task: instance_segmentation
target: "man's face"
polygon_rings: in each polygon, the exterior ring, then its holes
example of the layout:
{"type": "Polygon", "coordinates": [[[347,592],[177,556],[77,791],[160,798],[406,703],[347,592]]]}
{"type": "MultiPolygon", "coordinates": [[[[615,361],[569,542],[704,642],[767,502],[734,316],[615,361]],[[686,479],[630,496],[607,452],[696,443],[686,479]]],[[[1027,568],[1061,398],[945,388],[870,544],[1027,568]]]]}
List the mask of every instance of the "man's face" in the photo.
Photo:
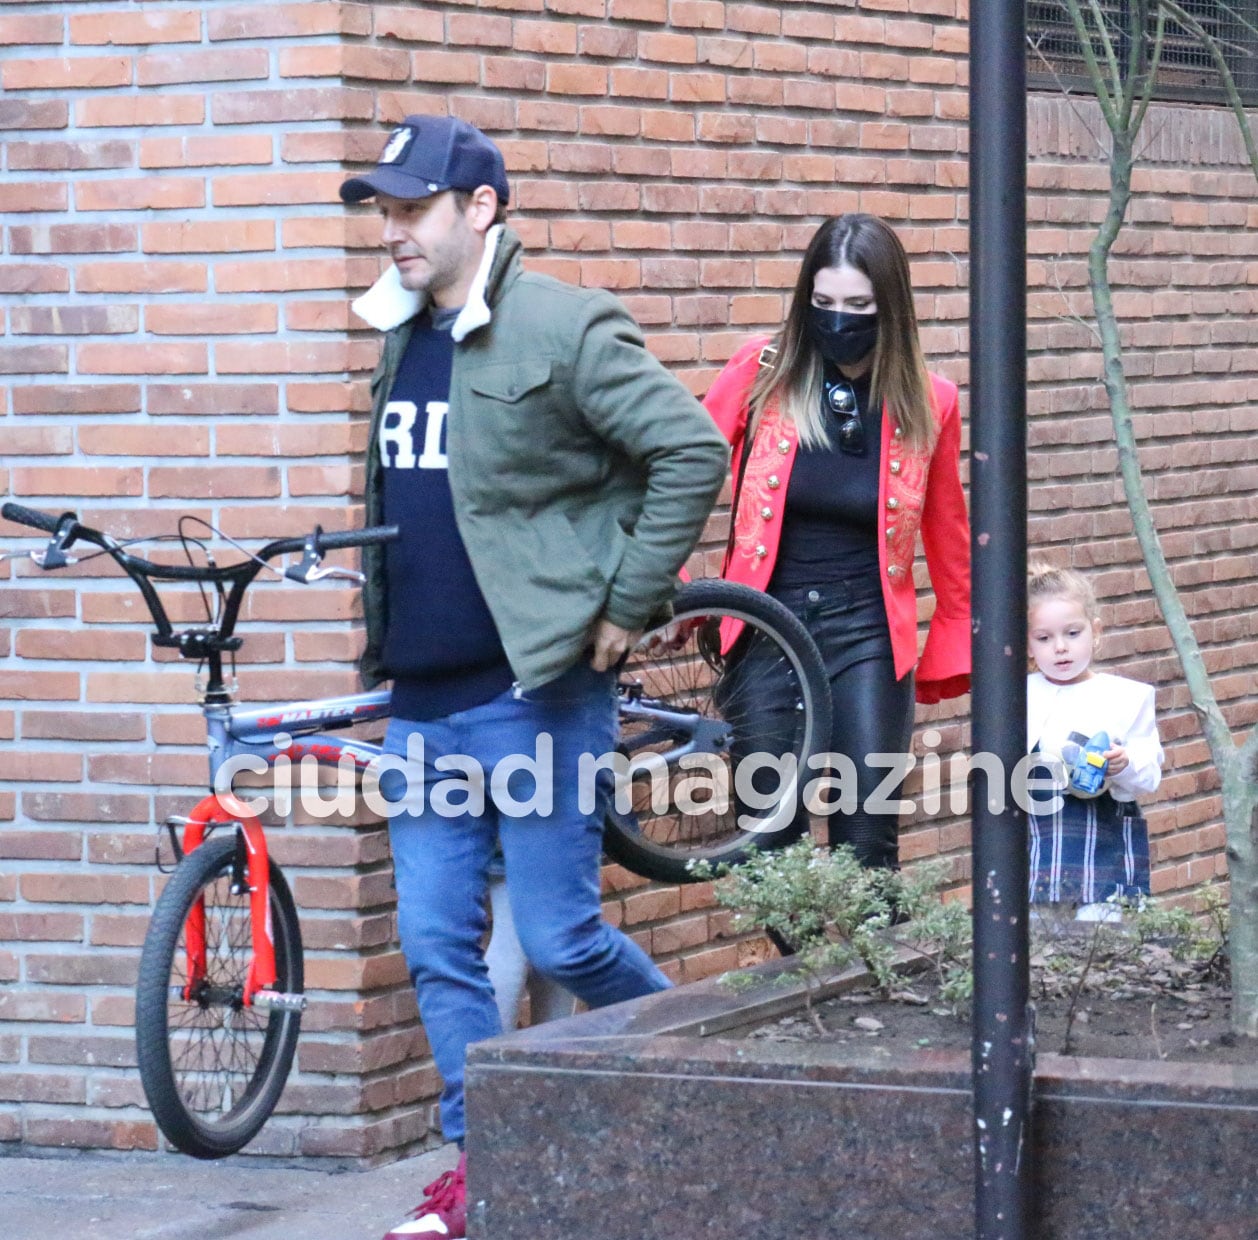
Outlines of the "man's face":
{"type": "Polygon", "coordinates": [[[383,223],[382,239],[399,271],[403,286],[410,290],[427,294],[437,306],[451,308],[462,305],[483,253],[484,237],[470,226],[466,212],[457,208],[454,191],[445,191],[421,200],[404,200],[379,193],[377,200],[383,223]]]}

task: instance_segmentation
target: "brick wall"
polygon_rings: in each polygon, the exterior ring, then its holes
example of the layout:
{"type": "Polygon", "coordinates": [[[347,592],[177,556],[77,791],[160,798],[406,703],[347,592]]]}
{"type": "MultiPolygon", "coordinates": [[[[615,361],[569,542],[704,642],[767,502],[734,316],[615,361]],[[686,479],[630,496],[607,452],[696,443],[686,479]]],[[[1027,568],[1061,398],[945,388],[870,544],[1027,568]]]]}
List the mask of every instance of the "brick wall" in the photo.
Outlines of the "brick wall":
{"type": "MultiPolygon", "coordinates": [[[[964,385],[966,374],[966,41],[964,0],[724,3],[707,0],[486,0],[483,4],[81,3],[0,5],[3,247],[0,367],[11,380],[0,414],[0,490],[38,508],[78,508],[88,521],[128,534],[171,531],[177,514],[195,513],[237,537],[256,539],[356,524],[365,383],[378,343],[349,316],[347,299],[380,269],[371,208],[343,211],[335,195],[345,170],[375,157],[384,127],[412,111],[455,112],[500,141],[513,182],[513,220],[535,269],[619,292],[647,331],[652,348],[698,393],[743,339],[780,323],[800,252],[823,215],[857,208],[889,216],[908,246],[931,365],[964,385]]],[[[205,770],[189,672],[149,648],[134,593],[96,563],[44,578],[28,563],[8,563],[0,600],[0,1104],[0,1141],[154,1147],[132,1063],[130,984],[154,888],[152,823],[187,805],[205,770]]],[[[1116,273],[1157,516],[1233,723],[1253,723],[1255,467],[1254,269],[1246,232],[1258,223],[1258,197],[1227,117],[1212,109],[1167,106],[1150,115],[1151,147],[1116,273]]],[[[1087,109],[1043,95],[1031,100],[1031,539],[1094,573],[1110,628],[1109,666],[1157,682],[1170,766],[1154,810],[1156,888],[1171,891],[1223,868],[1217,787],[1130,536],[1090,333],[1068,316],[1089,311],[1084,260],[1104,189],[1087,109]]],[[[257,1143],[265,1152],[366,1158],[429,1139],[435,1079],[394,942],[386,840],[376,824],[306,824],[273,837],[301,906],[313,1000],[285,1108],[257,1143]]],[[[244,699],[351,689],[357,603],[352,591],[259,587],[239,675],[244,699]]],[[[753,956],[756,945],[730,939],[706,888],[661,889],[608,866],[606,908],[682,979],[703,976],[753,956]]],[[[968,825],[956,814],[912,819],[902,835],[905,858],[947,853],[962,887],[968,876],[968,825]]],[[[968,701],[922,710],[919,750],[964,748],[968,701]]],[[[714,571],[720,523],[695,570],[714,571]]]]}

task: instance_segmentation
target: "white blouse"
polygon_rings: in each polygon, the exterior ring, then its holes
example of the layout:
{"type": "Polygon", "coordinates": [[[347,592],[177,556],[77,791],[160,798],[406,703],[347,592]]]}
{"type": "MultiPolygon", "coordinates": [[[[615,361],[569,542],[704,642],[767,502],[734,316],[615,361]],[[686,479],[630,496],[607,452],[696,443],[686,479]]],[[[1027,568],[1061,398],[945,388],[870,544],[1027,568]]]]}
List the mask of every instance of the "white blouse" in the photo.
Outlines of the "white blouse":
{"type": "Polygon", "coordinates": [[[1089,678],[1067,686],[1049,681],[1041,672],[1033,672],[1027,679],[1027,748],[1030,753],[1038,743],[1041,753],[1060,758],[1062,745],[1073,731],[1089,737],[1104,729],[1113,744],[1124,745],[1130,764],[1120,773],[1106,780],[1106,788],[1117,801],[1130,801],[1159,787],[1164,754],[1157,731],[1153,686],[1108,673],[1095,673],[1089,678]]]}

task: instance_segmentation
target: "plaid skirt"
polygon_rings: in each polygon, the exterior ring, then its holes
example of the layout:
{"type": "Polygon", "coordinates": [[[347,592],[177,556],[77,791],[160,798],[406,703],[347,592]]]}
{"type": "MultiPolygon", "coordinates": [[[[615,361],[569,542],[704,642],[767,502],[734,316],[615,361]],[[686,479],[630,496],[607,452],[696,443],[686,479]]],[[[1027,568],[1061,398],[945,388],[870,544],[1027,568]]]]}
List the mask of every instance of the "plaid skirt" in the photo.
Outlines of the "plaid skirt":
{"type": "Polygon", "coordinates": [[[1062,795],[1060,811],[1050,814],[1028,814],[1030,900],[1034,903],[1100,903],[1114,896],[1134,899],[1149,894],[1149,840],[1146,820],[1135,802],[1117,801],[1107,792],[1091,800],[1062,795]]]}

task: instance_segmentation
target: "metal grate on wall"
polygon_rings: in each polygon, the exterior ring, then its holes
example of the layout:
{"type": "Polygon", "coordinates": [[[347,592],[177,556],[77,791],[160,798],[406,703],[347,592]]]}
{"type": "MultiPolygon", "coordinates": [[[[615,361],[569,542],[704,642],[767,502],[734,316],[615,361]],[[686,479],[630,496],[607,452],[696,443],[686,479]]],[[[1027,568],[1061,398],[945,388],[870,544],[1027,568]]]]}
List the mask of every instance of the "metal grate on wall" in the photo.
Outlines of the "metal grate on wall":
{"type": "MultiPolygon", "coordinates": [[[[1065,0],[1027,0],[1028,59],[1028,84],[1035,88],[1059,89],[1061,85],[1090,89],[1081,46],[1065,0]]],[[[1219,46],[1245,104],[1258,104],[1258,0],[1177,0],[1181,7],[1201,24],[1219,46]]],[[[1227,98],[1215,59],[1197,35],[1167,17],[1153,98],[1226,104],[1227,98]]],[[[1106,65],[1104,46],[1091,18],[1098,9],[1103,16],[1109,38],[1124,74],[1129,66],[1130,40],[1142,13],[1148,36],[1143,42],[1148,52],[1152,51],[1157,9],[1155,0],[1079,0],[1092,33],[1093,48],[1100,64],[1106,65]]]]}

